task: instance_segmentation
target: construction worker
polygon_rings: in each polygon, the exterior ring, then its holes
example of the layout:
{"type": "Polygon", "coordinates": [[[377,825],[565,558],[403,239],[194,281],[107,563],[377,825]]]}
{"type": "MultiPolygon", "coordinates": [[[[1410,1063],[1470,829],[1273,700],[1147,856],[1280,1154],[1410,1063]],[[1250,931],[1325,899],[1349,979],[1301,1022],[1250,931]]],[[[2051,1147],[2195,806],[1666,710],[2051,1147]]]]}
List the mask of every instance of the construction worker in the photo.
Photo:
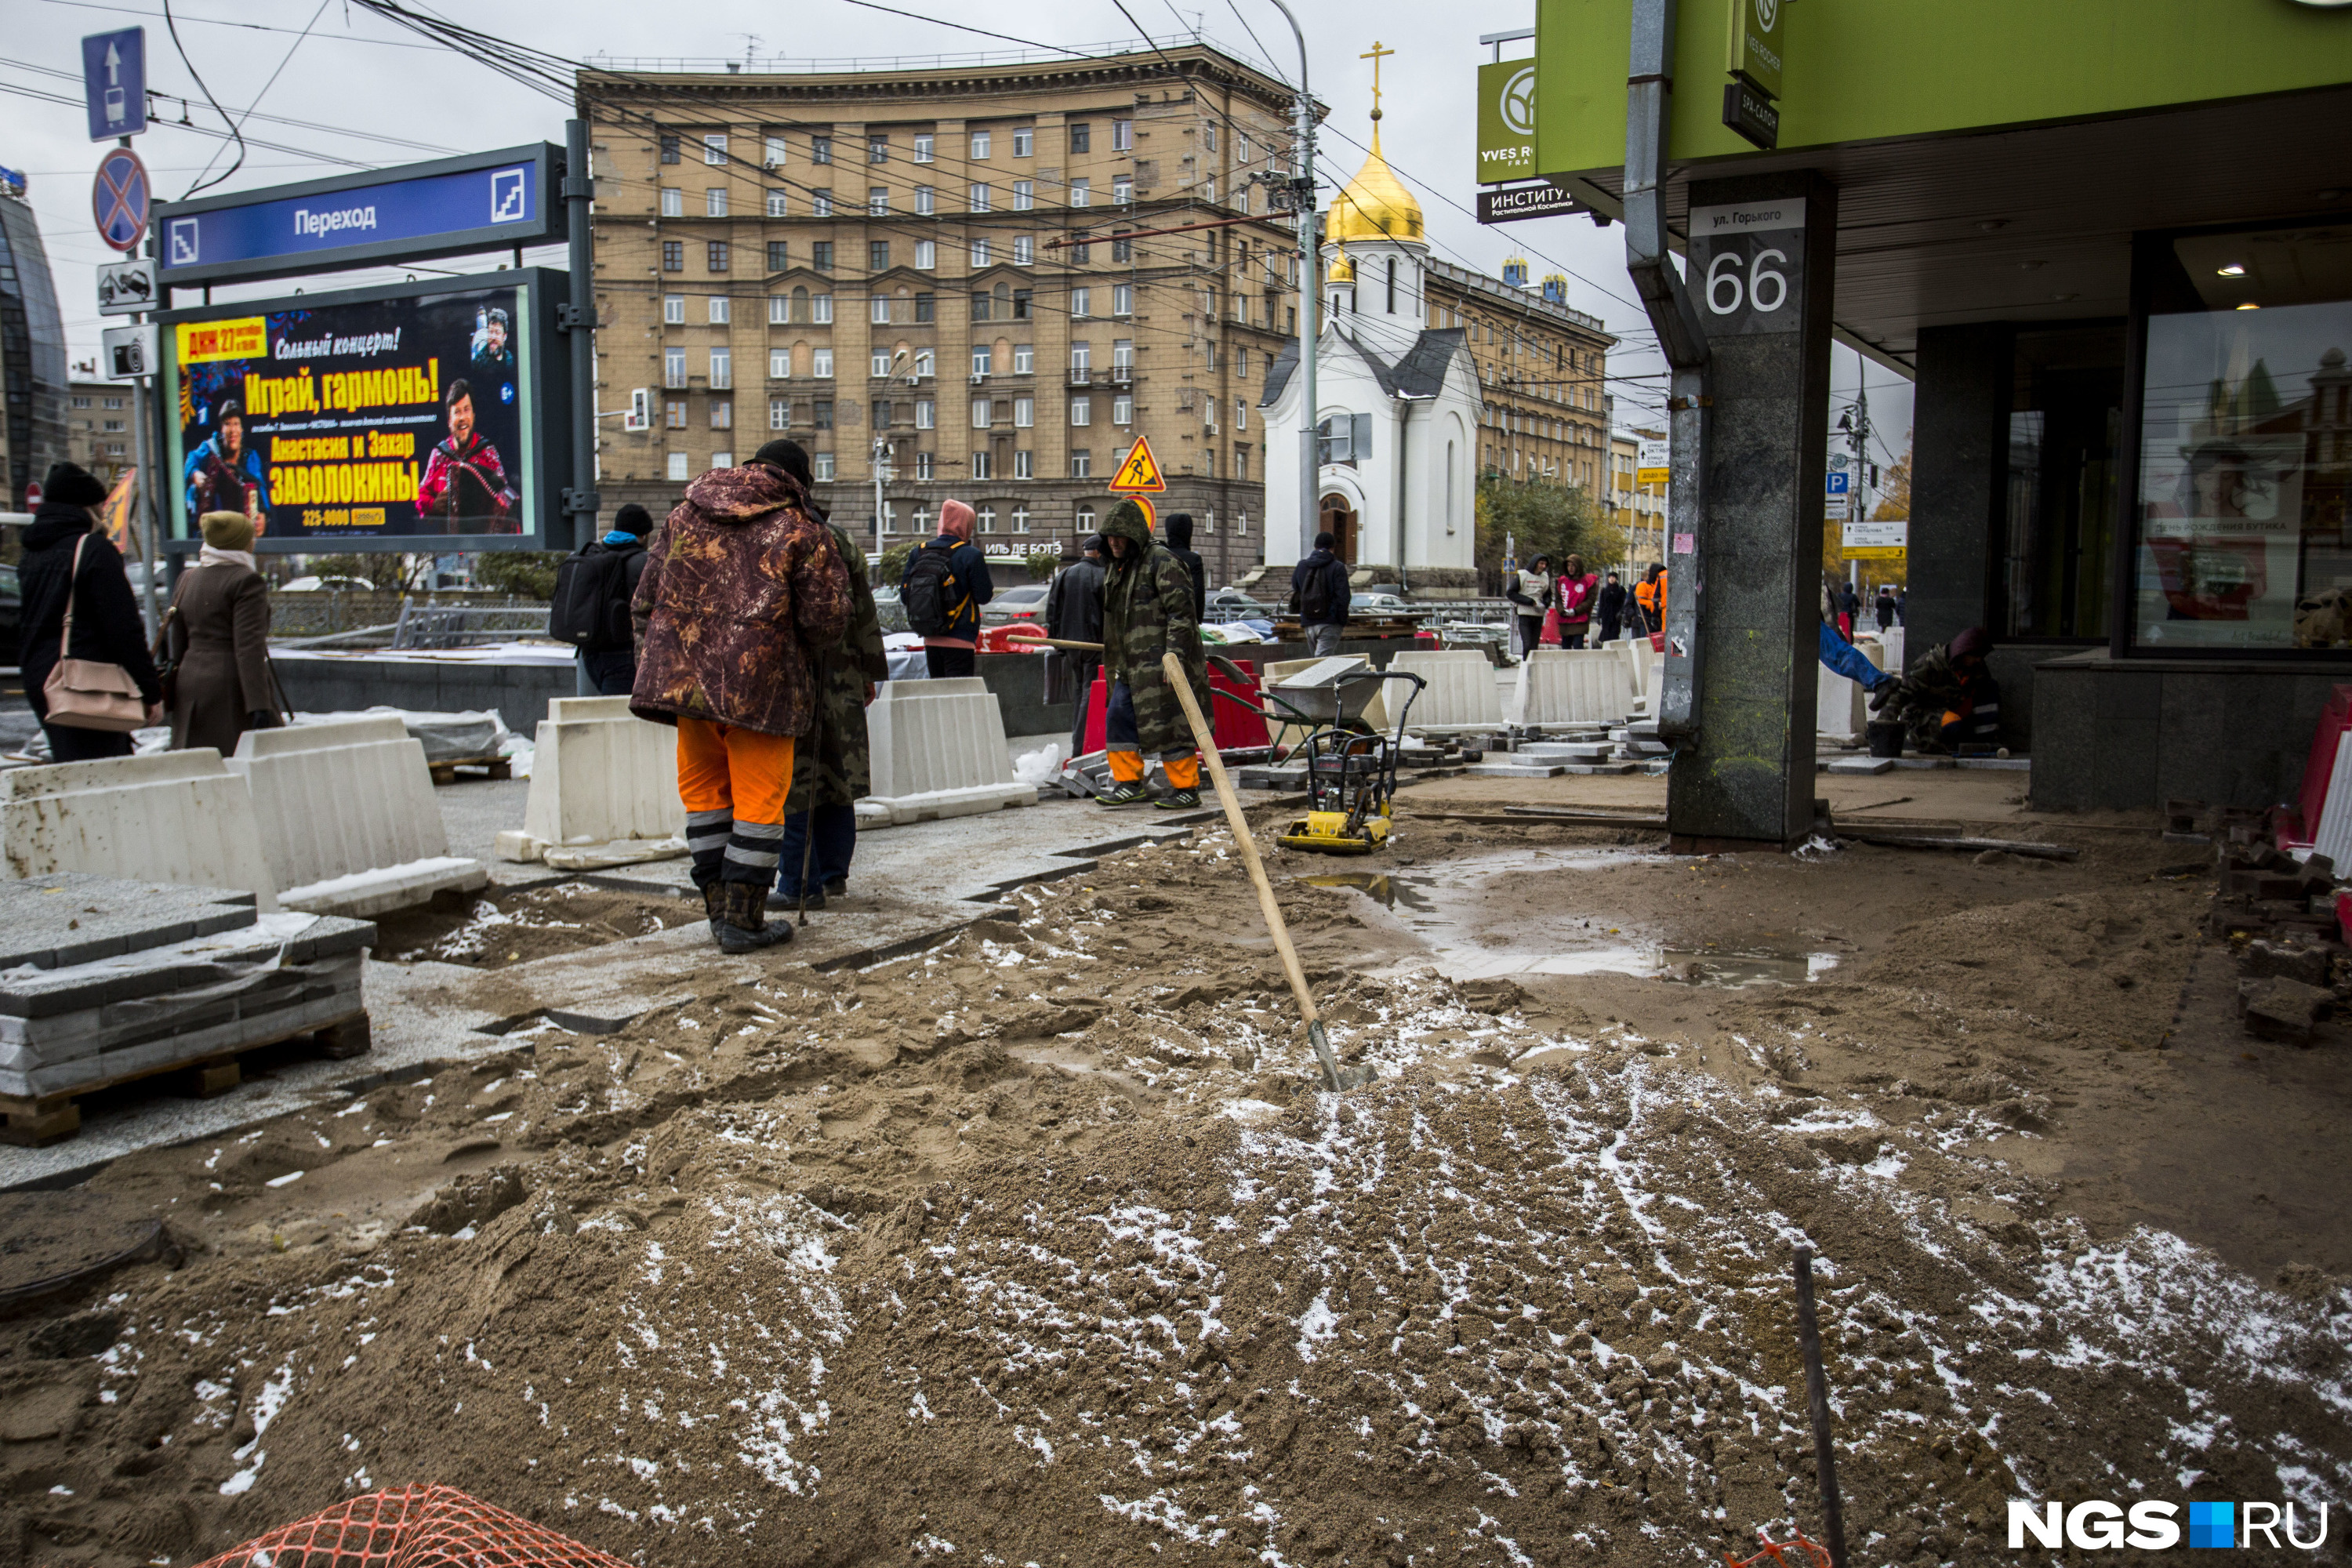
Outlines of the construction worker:
{"type": "Polygon", "coordinates": [[[1633,588],[1639,631],[1643,636],[1654,636],[1664,630],[1666,598],[1665,573],[1663,566],[1654,563],[1647,569],[1643,579],[1633,588]]]}
{"type": "Polygon", "coordinates": [[[1205,718],[1211,700],[1190,572],[1168,548],[1154,540],[1143,510],[1133,500],[1123,500],[1111,511],[1102,531],[1112,558],[1102,592],[1104,661],[1108,686],[1106,749],[1114,787],[1100,799],[1108,806],[1133,805],[1152,798],[1144,783],[1147,754],[1161,761],[1171,791],[1159,804],[1171,809],[1197,808],[1200,760],[1187,719],[1161,664],[1163,653],[1175,652],[1187,671],[1197,704],[1205,718]]]}
{"type": "Polygon", "coordinates": [[[1995,644],[1984,627],[1972,626],[1916,660],[1900,681],[1891,683],[1871,704],[1884,719],[1904,723],[1915,750],[1956,752],[1967,747],[1993,748],[2000,743],[2000,690],[1986,661],[1995,644]]]}
{"type": "Polygon", "coordinates": [[[640,717],[677,726],[678,778],[695,884],[702,890],[712,933],[723,952],[747,952],[789,940],[792,927],[766,925],[764,899],[776,876],[794,768],[796,736],[809,734],[817,719],[817,683],[811,652],[838,645],[850,621],[851,594],[839,550],[812,509],[803,483],[765,447],[747,466],[705,472],[653,536],[632,607],[638,667],[630,710],[640,717]]]}

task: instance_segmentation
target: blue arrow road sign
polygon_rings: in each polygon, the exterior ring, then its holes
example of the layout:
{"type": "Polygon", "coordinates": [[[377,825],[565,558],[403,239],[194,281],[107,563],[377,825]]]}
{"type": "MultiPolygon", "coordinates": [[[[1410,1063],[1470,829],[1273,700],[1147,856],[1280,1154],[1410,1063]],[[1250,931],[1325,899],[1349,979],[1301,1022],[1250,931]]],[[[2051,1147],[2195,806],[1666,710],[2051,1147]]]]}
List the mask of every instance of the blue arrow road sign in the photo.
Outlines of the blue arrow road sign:
{"type": "Polygon", "coordinates": [[[110,247],[127,254],[135,250],[147,228],[152,196],[148,175],[140,158],[130,148],[111,148],[101,161],[93,184],[93,209],[100,236],[110,247]]]}
{"type": "Polygon", "coordinates": [[[1826,474],[1826,494],[1833,496],[1842,496],[1850,494],[1851,474],[1843,471],[1833,471],[1826,474]]]}
{"type": "Polygon", "coordinates": [[[85,37],[81,41],[89,138],[94,142],[142,133],[146,129],[143,26],[85,37]]]}

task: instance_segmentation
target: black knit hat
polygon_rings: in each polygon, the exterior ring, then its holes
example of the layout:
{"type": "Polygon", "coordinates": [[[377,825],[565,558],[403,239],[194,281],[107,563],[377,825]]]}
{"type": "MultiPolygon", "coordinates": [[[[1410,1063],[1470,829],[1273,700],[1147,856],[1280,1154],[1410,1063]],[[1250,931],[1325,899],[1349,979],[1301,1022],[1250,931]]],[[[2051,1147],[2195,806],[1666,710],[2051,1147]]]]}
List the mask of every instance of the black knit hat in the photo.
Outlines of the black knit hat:
{"type": "Polygon", "coordinates": [[[68,460],[52,465],[43,484],[43,499],[47,502],[80,506],[95,506],[105,502],[109,492],[106,485],[82,468],[68,460]]]}
{"type": "Polygon", "coordinates": [[[614,531],[625,532],[641,537],[650,532],[652,521],[646,508],[633,502],[623,505],[614,515],[613,526],[614,531]]]}
{"type": "Polygon", "coordinates": [[[780,438],[764,444],[753,455],[752,461],[775,467],[796,479],[805,488],[813,484],[813,472],[808,454],[798,443],[789,439],[780,438]]]}

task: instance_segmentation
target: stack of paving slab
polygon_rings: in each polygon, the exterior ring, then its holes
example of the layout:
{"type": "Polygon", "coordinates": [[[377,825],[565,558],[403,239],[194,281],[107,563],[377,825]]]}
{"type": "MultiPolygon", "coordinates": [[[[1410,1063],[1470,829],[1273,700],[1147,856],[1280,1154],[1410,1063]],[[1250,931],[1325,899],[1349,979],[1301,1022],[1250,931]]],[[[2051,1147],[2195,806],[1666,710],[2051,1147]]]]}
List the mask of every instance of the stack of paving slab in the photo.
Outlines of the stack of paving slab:
{"type": "Polygon", "coordinates": [[[410,734],[400,714],[389,712],[245,733],[226,768],[246,781],[281,906],[315,914],[367,915],[425,902],[442,890],[470,890],[488,884],[488,870],[476,859],[449,856],[446,827],[435,797],[425,745],[410,734]]]}
{"type": "Polygon", "coordinates": [[[14,1142],[44,1141],[71,1132],[79,1121],[68,1097],[163,1070],[210,1062],[298,1035],[327,1031],[329,1054],[351,1055],[368,1047],[361,980],[366,949],[376,941],[373,923],[341,917],[259,911],[255,893],[62,873],[0,883],[0,1109],[8,1118],[0,1134],[14,1142]]]}
{"type": "Polygon", "coordinates": [[[1504,730],[1504,718],[1495,667],[1483,650],[1422,650],[1396,655],[1387,668],[1419,676],[1428,684],[1414,696],[1406,712],[1409,732],[1433,735],[1490,735],[1504,730]]]}
{"type": "Polygon", "coordinates": [[[1573,724],[1623,723],[1632,714],[1633,700],[1632,666],[1622,656],[1605,647],[1576,650],[1541,649],[1521,663],[1515,700],[1518,724],[1528,729],[1550,730],[1573,724]]]}
{"type": "Polygon", "coordinates": [[[1014,779],[999,700],[979,677],[884,682],[866,712],[871,760],[870,795],[856,804],[860,826],[910,824],[1036,804],[1037,789],[1014,779]]]}
{"type": "Polygon", "coordinates": [[[503,860],[545,863],[557,869],[582,870],[661,859],[685,854],[685,811],[677,791],[676,729],[634,716],[628,697],[554,699],[535,733],[533,763],[523,828],[499,833],[494,850],[503,860]]]}

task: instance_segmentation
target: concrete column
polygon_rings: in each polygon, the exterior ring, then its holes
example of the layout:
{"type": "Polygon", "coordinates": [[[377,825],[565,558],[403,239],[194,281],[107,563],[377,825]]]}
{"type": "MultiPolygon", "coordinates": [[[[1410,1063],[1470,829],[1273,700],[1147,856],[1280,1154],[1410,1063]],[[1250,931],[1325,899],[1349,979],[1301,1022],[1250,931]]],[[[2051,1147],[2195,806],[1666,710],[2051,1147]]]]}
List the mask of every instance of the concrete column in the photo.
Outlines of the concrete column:
{"type": "Polygon", "coordinates": [[[1669,835],[1679,850],[1794,847],[1812,825],[1817,645],[1837,191],[1810,170],[1692,183],[1689,279],[1710,344],[1704,495],[1694,554],[1670,541],[1670,596],[1696,591],[1694,738],[1676,754],[1669,781],[1669,835]]]}
{"type": "Polygon", "coordinates": [[[1996,570],[2005,541],[2006,517],[2004,478],[2013,330],[1995,323],[1926,328],[1919,332],[1915,404],[1915,467],[1906,613],[1906,656],[1915,658],[1971,626],[1984,625],[1998,637],[2005,627],[1990,604],[1996,570]]]}

